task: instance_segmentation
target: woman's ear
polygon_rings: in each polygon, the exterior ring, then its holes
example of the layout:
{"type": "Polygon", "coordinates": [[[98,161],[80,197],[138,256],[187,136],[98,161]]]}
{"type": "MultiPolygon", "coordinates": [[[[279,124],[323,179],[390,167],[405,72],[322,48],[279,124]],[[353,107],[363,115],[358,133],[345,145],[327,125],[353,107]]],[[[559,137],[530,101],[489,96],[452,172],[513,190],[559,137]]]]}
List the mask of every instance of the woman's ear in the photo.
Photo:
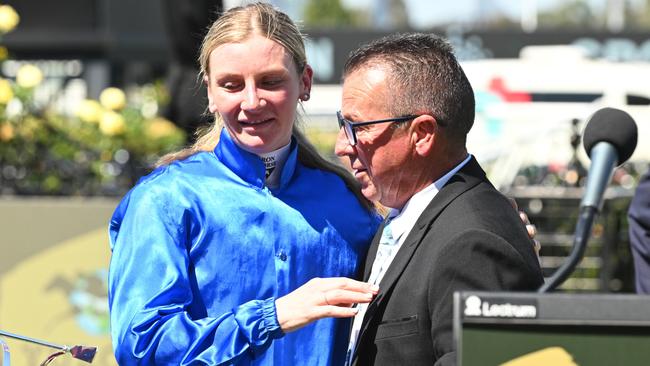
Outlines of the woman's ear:
{"type": "Polygon", "coordinates": [[[306,64],[304,68],[303,72],[301,76],[301,89],[299,95],[299,99],[304,100],[308,99],[310,97],[304,98],[305,95],[309,96],[311,92],[311,89],[313,81],[313,70],[310,65],[306,64]]]}
{"type": "Polygon", "coordinates": [[[209,80],[209,76],[204,74],[203,79],[203,80],[206,86],[207,91],[208,103],[208,110],[213,114],[217,112],[216,103],[215,105],[214,99],[212,95],[212,91],[211,86],[209,80]]]}
{"type": "Polygon", "coordinates": [[[411,126],[412,136],[416,152],[422,156],[426,156],[430,154],[433,149],[435,141],[437,122],[433,116],[424,114],[426,115],[421,115],[414,119],[411,126]]]}

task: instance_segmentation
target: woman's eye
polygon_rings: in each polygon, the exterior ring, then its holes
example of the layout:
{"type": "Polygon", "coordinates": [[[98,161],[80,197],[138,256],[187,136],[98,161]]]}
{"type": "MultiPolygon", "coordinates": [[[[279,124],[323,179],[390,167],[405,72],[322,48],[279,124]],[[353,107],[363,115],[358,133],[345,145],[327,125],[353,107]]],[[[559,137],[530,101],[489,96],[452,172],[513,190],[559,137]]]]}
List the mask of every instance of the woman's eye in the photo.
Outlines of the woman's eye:
{"type": "Polygon", "coordinates": [[[240,83],[234,82],[225,82],[221,84],[221,87],[228,90],[237,90],[239,87],[240,89],[240,83]]]}
{"type": "Polygon", "coordinates": [[[268,79],[263,81],[263,84],[268,87],[271,87],[279,85],[282,81],[283,80],[278,78],[276,79],[268,79]]]}

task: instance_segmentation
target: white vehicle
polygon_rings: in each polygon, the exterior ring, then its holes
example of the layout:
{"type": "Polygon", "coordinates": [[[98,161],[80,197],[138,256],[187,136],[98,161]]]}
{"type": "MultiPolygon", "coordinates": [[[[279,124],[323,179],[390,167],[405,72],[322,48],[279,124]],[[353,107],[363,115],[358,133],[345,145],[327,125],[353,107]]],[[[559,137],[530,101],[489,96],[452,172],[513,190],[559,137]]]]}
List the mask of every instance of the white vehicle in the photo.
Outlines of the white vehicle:
{"type": "MultiPolygon", "coordinates": [[[[573,127],[572,120],[579,119],[579,131],[584,130],[584,125],[595,111],[604,107],[618,108],[629,113],[637,123],[639,134],[637,148],[629,161],[650,161],[650,63],[622,63],[588,59],[584,57],[581,49],[571,46],[531,46],[523,49],[519,59],[492,59],[463,62],[463,67],[475,90],[477,102],[477,116],[475,124],[468,138],[468,146],[484,164],[490,167],[490,177],[499,187],[508,186],[520,168],[526,165],[566,165],[574,154],[570,143],[573,127]]],[[[588,167],[589,161],[580,144],[578,158],[588,167]]]]}
{"type": "MultiPolygon", "coordinates": [[[[477,107],[475,124],[468,137],[468,148],[487,169],[491,179],[498,187],[508,187],[521,167],[529,165],[552,166],[566,166],[574,154],[570,142],[573,131],[572,120],[579,119],[578,128],[581,132],[587,119],[598,109],[608,107],[621,109],[629,113],[637,123],[639,134],[637,148],[629,161],[650,161],[650,63],[613,62],[585,58],[581,49],[574,46],[530,46],[522,49],[519,59],[487,59],[461,62],[463,67],[475,91],[477,107]]],[[[340,107],[340,85],[316,85],[312,94],[314,98],[304,106],[310,119],[328,130],[337,128],[333,113],[340,107]]],[[[578,157],[586,167],[590,164],[581,144],[578,149],[578,157]]]]}

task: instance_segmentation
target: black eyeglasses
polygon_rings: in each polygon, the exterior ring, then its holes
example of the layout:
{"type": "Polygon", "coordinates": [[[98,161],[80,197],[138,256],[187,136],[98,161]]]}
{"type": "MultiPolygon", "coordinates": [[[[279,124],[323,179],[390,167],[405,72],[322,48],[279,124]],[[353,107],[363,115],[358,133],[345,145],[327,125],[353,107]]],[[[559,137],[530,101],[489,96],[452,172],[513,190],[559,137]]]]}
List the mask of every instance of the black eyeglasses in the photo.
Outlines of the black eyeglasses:
{"type": "Polygon", "coordinates": [[[339,127],[339,128],[343,128],[346,135],[351,146],[355,146],[357,142],[357,136],[356,138],[355,128],[358,127],[381,123],[386,123],[391,122],[395,123],[400,122],[404,122],[419,117],[416,115],[411,115],[400,117],[368,121],[358,122],[353,122],[343,117],[341,111],[336,111],[339,127]]]}

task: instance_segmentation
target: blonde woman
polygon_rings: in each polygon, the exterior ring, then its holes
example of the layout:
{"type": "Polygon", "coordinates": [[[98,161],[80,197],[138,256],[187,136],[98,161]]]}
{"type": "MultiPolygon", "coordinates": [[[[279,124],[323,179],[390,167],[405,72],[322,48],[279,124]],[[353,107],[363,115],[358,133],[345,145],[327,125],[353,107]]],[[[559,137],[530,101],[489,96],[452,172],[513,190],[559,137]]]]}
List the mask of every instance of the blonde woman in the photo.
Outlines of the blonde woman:
{"type": "Polygon", "coordinates": [[[321,158],[296,130],[297,104],[309,100],[313,71],[306,61],[302,35],[290,19],[268,4],[256,3],[228,10],[212,25],[202,44],[199,61],[208,96],[208,109],[216,118],[214,127],[198,139],[195,146],[163,158],[161,166],[138,183],[123,199],[109,223],[112,254],[109,279],[109,297],[112,338],[116,358],[120,364],[191,365],[338,365],[344,362],[350,319],[357,311],[351,304],[369,302],[378,288],[353,280],[381,219],[361,194],[352,176],[321,158]]]}

